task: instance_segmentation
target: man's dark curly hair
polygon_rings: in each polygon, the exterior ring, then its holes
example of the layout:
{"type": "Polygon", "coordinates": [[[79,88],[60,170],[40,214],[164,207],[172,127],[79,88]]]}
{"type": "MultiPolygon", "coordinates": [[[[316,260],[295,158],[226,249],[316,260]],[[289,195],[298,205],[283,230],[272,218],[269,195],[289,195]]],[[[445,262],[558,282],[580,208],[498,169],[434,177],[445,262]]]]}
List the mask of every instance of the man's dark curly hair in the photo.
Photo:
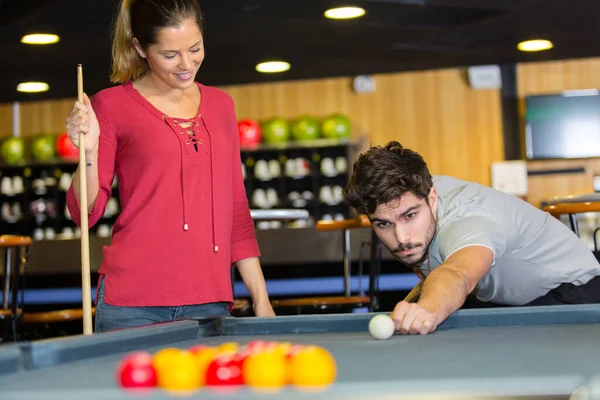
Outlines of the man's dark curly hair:
{"type": "Polygon", "coordinates": [[[354,166],[352,175],[343,193],[346,202],[360,214],[369,214],[374,212],[378,205],[388,203],[393,200],[400,198],[403,194],[410,192],[421,198],[427,198],[433,185],[432,177],[424,160],[417,152],[404,148],[399,142],[393,141],[388,143],[385,147],[373,146],[366,152],[360,155],[354,166]]]}

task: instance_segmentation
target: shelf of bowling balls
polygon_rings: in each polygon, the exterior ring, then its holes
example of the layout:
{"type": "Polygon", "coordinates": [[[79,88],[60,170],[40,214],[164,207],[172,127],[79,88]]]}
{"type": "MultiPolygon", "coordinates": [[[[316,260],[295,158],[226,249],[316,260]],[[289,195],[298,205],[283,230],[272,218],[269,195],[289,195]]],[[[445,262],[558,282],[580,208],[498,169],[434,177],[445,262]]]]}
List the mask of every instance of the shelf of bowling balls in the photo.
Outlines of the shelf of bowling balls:
{"type": "Polygon", "coordinates": [[[66,166],[72,166],[74,170],[78,164],[78,160],[74,159],[68,159],[56,157],[45,160],[24,160],[9,164],[0,161],[0,169],[2,170],[21,169],[25,168],[48,167],[55,167],[63,165],[66,166]]]}
{"type": "Polygon", "coordinates": [[[245,151],[250,153],[259,151],[280,150],[309,149],[315,149],[351,145],[355,143],[355,141],[348,139],[331,139],[323,138],[321,139],[303,141],[287,141],[279,143],[261,143],[254,145],[245,145],[240,148],[243,154],[245,151]]]}

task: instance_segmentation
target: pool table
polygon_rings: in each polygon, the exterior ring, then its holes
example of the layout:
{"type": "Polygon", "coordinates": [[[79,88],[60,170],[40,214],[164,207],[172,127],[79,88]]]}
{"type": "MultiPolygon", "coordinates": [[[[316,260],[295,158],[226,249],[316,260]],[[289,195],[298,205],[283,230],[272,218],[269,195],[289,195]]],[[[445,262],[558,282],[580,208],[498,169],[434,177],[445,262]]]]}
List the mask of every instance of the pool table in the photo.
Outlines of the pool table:
{"type": "Polygon", "coordinates": [[[157,388],[142,396],[122,390],[116,383],[115,372],[118,362],[127,352],[140,349],[153,352],[166,347],[188,348],[195,344],[202,343],[213,345],[233,341],[243,344],[256,339],[316,344],[326,347],[335,357],[338,367],[337,381],[324,392],[308,393],[289,387],[275,394],[258,393],[249,388],[243,388],[234,395],[223,394],[204,388],[195,392],[191,398],[273,399],[278,398],[369,399],[414,398],[421,395],[436,398],[500,398],[568,398],[573,394],[600,395],[600,305],[579,305],[575,306],[561,306],[459,310],[428,336],[396,335],[388,340],[375,340],[368,334],[368,323],[373,313],[288,316],[269,318],[198,318],[98,334],[2,345],[0,349],[0,399],[156,399],[169,397],[168,393],[157,388]]]}

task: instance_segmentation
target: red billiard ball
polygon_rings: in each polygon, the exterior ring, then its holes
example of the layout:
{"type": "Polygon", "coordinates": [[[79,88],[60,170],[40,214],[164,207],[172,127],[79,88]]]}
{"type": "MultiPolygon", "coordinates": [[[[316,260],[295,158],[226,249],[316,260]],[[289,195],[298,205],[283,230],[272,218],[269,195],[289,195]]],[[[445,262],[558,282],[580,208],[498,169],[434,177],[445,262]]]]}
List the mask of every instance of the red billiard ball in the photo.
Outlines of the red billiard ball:
{"type": "Polygon", "coordinates": [[[152,354],[145,352],[135,352],[129,354],[122,359],[117,368],[117,378],[121,387],[126,388],[146,388],[155,387],[157,383],[157,376],[156,371],[152,364],[152,354]]]}
{"type": "Polygon", "coordinates": [[[221,356],[217,356],[209,365],[206,371],[206,386],[238,386],[244,384],[242,371],[245,358],[238,355],[223,355],[221,356]]]}
{"type": "Polygon", "coordinates": [[[192,353],[196,354],[201,352],[209,348],[210,348],[210,346],[203,344],[198,344],[191,346],[188,350],[192,353]]]}

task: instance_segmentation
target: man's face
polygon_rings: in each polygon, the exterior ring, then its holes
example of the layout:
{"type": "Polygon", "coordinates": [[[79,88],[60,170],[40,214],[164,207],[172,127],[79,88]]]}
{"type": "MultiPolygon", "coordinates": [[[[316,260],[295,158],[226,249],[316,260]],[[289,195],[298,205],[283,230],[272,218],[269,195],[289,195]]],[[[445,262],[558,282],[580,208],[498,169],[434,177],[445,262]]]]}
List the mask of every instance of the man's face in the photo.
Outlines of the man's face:
{"type": "Polygon", "coordinates": [[[433,187],[427,199],[418,197],[411,192],[406,193],[399,198],[388,203],[379,205],[373,214],[369,215],[374,231],[383,244],[388,248],[395,258],[408,266],[414,266],[420,264],[427,259],[429,246],[435,234],[436,229],[438,197],[433,187]]]}

